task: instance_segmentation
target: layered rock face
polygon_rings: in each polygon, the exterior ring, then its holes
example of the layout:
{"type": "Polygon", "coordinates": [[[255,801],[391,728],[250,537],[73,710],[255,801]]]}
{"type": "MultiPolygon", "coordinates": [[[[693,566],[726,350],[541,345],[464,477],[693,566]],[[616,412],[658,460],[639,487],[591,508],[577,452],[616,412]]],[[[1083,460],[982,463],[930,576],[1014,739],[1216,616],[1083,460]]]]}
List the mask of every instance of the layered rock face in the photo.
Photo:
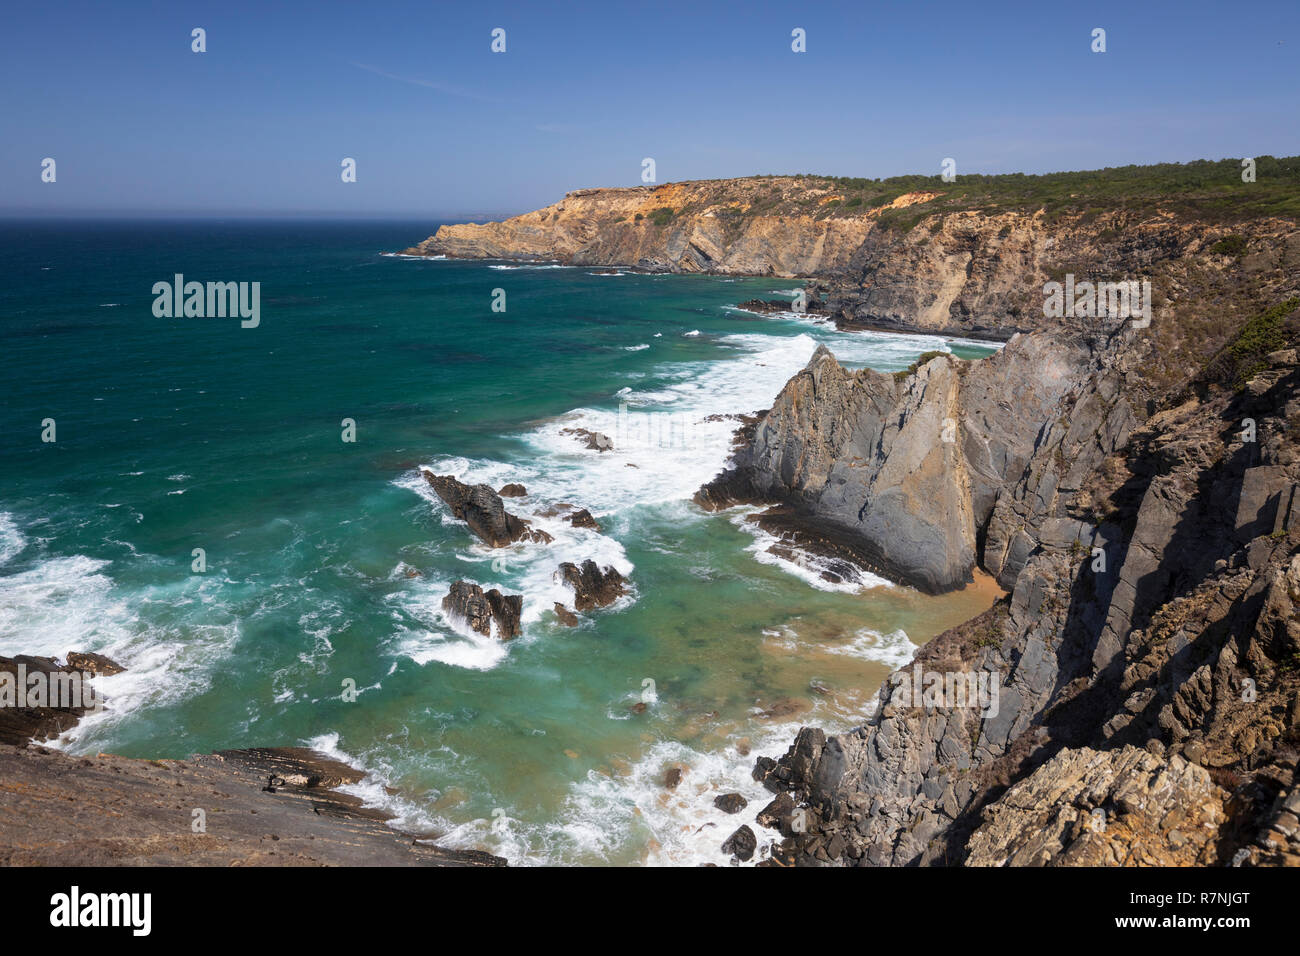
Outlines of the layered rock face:
{"type": "MultiPolygon", "coordinates": [[[[819,865],[1300,864],[1296,811],[1300,809],[1300,508],[1300,371],[1293,348],[1280,349],[1248,364],[1246,382],[1233,387],[1202,379],[1172,394],[1157,413],[1141,421],[1155,337],[1132,331],[1082,345],[1089,357],[1029,446],[1019,445],[1004,409],[1005,445],[989,440],[989,430],[961,437],[967,471],[1006,452],[1006,479],[997,485],[987,472],[970,480],[972,514],[986,515],[980,561],[1013,589],[988,612],[934,639],[880,690],[878,710],[863,727],[835,736],[807,727],[781,760],[760,759],[754,775],[790,797],[807,818],[778,846],[772,862],[819,865]],[[989,675],[994,701],[919,700],[914,690],[923,675],[989,675]]],[[[1239,354],[1264,333],[1249,329],[1225,353],[1239,354]]],[[[1279,334],[1295,339],[1300,312],[1292,312],[1279,334]]]]}
{"type": "Polygon", "coordinates": [[[1015,786],[986,810],[986,822],[971,836],[967,866],[1112,865],[1178,866],[1213,865],[1220,861],[1215,838],[1227,818],[1228,794],[1213,782],[1208,771],[1176,755],[1167,761],[1132,746],[1110,751],[1095,751],[1087,747],[1063,751],[1015,786]]]}
{"type": "Polygon", "coordinates": [[[574,590],[574,606],[579,612],[610,605],[627,590],[626,579],[613,567],[600,568],[594,561],[587,559],[579,566],[571,562],[562,562],[557,572],[559,579],[574,590]]]}
{"type": "Polygon", "coordinates": [[[494,588],[485,592],[480,586],[467,581],[455,581],[442,601],[443,609],[458,619],[464,621],[473,630],[486,636],[492,636],[494,622],[496,626],[496,636],[503,640],[509,640],[519,634],[523,595],[506,595],[494,588]]]}
{"type": "Polygon", "coordinates": [[[658,272],[766,275],[807,278],[812,300],[842,328],[930,332],[997,339],[1057,324],[1043,314],[1043,285],[1074,273],[1081,282],[1150,278],[1160,301],[1177,296],[1181,272],[1189,262],[1224,274],[1276,268],[1278,248],[1300,248],[1295,222],[1260,218],[1228,225],[1183,210],[1134,213],[1105,199],[1097,209],[1047,211],[1006,201],[978,209],[946,209],[953,187],[918,190],[871,208],[845,206],[849,193],[833,180],[808,177],[758,177],[569,192],[561,202],[502,222],[441,226],[436,234],[403,253],[413,255],[540,260],[587,266],[619,266],[658,272]],[[1225,254],[1220,243],[1231,236],[1242,250],[1225,254]],[[905,222],[886,222],[882,214],[906,212],[905,222]]]}
{"type": "Polygon", "coordinates": [[[70,652],[64,665],[52,658],[21,655],[11,658],[0,656],[0,744],[23,747],[31,740],[42,741],[56,737],[77,724],[90,708],[102,703],[98,690],[91,682],[82,682],[83,674],[108,676],[122,672],[123,668],[108,658],[97,654],[70,652]]]}
{"type": "Polygon", "coordinates": [[[629,188],[575,190],[554,205],[497,223],[449,225],[403,254],[459,257],[552,260],[577,265],[608,266],[624,265],[653,271],[794,276],[829,274],[846,268],[875,222],[871,216],[827,219],[816,216],[818,207],[839,198],[834,189],[811,186],[791,176],[744,180],[711,180],[629,188]],[[808,207],[803,215],[762,215],[762,207],[797,198],[808,207]],[[666,223],[656,219],[658,209],[675,213],[666,223]]]}
{"type": "Polygon", "coordinates": [[[506,860],[481,851],[446,849],[388,826],[390,816],[337,787],[358,782],[365,775],[348,766],[303,748],[273,748],[231,751],[181,760],[138,760],[107,754],[80,758],[38,747],[20,749],[0,743],[0,866],[505,866],[506,860]]]}
{"type": "Polygon", "coordinates": [[[450,476],[440,476],[424,470],[425,479],[449,508],[455,517],[466,522],[471,531],[492,547],[503,547],[522,539],[548,543],[550,539],[545,532],[529,529],[528,522],[506,511],[500,495],[487,484],[467,485],[450,476]]]}
{"type": "MultiPolygon", "coordinates": [[[[1127,403],[1115,400],[1115,379],[1123,375],[1123,362],[1113,357],[1127,330],[1089,330],[1080,326],[1017,336],[996,355],[972,364],[939,353],[906,376],[844,370],[823,345],[803,371],[791,379],[726,472],[700,492],[696,500],[711,509],[741,502],[778,502],[791,506],[803,526],[827,525],[850,536],[860,551],[856,556],[872,569],[930,592],[945,591],[969,581],[985,534],[983,565],[1001,579],[1013,581],[1036,538],[1024,528],[1038,525],[1054,507],[1058,493],[1077,487],[1088,466],[1126,440],[1132,419],[1127,403]],[[1052,456],[1070,455],[1076,466],[1043,485],[1045,471],[1030,466],[1052,456]]],[[[1078,529],[1051,525],[1046,534],[1074,534],[1078,529]]]]}

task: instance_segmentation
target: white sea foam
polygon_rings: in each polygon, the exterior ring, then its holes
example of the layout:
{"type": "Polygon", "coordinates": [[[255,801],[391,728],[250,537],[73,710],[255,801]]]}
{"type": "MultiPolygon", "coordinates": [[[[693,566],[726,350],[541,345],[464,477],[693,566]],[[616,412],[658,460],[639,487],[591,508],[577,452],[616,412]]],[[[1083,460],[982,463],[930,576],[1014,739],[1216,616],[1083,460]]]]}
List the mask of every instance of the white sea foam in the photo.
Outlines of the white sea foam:
{"type": "Polygon", "coordinates": [[[0,512],[0,566],[5,565],[25,549],[27,544],[27,540],[18,527],[13,515],[8,512],[0,512]]]}
{"type": "Polygon", "coordinates": [[[500,663],[508,654],[507,643],[494,636],[485,636],[473,631],[462,622],[453,621],[442,608],[441,601],[450,588],[451,581],[425,578],[412,579],[407,588],[390,596],[396,626],[390,645],[391,652],[400,657],[406,657],[421,665],[433,662],[474,670],[488,670],[500,663]]]}
{"type": "Polygon", "coordinates": [[[61,658],[70,650],[103,653],[128,669],[122,674],[95,679],[96,692],[108,698],[104,710],[88,712],[74,728],[47,746],[89,748],[116,723],[140,708],[164,705],[194,696],[209,686],[211,662],[227,655],[238,637],[238,625],[226,615],[213,624],[190,624],[182,628],[147,624],[141,612],[154,602],[172,606],[187,601],[202,600],[201,592],[221,587],[221,581],[187,579],[180,585],[161,585],[124,597],[106,574],[110,561],[81,556],[46,558],[23,572],[0,576],[0,653],[9,656],[20,653],[61,658]]]}
{"type": "MultiPolygon", "coordinates": [[[[528,500],[508,499],[507,508],[556,538],[550,546],[521,541],[507,549],[487,549],[466,533],[459,553],[484,569],[464,577],[486,587],[495,579],[506,593],[523,593],[525,637],[535,635],[537,623],[548,621],[553,603],[571,604],[571,592],[553,579],[556,566],[564,560],[579,563],[589,558],[629,576],[632,569],[622,546],[611,536],[633,508],[674,504],[683,508],[682,520],[690,520],[693,494],[721,470],[730,453],[732,436],[739,423],[733,413],[765,407],[815,350],[818,341],[809,335],[780,336],[745,334],[724,337],[736,356],[715,361],[676,363],[665,371],[669,384],[650,390],[619,389],[620,408],[579,408],[522,436],[535,452],[516,464],[457,456],[433,460],[426,467],[468,483],[486,483],[496,488],[508,482],[521,482],[529,488],[528,500]],[[562,516],[542,514],[560,503],[591,510],[607,533],[572,527],[562,516]],[[567,430],[580,429],[611,436],[615,448],[603,452],[588,448],[567,430]],[[494,558],[503,571],[492,571],[494,558]]],[[[455,635],[433,613],[450,583],[416,579],[394,599],[403,602],[414,619],[399,622],[405,655],[422,662],[436,660],[461,666],[485,666],[487,653],[505,657],[498,644],[465,647],[475,639],[455,635]]],[[[750,525],[743,527],[760,538],[753,549],[759,560],[768,561],[821,589],[853,592],[889,583],[864,570],[851,582],[836,585],[821,578],[815,556],[802,565],[765,554],[774,539],[750,525]]],[[[447,526],[460,526],[417,470],[394,482],[428,502],[447,526]]]]}
{"type": "MultiPolygon", "coordinates": [[[[467,529],[455,552],[467,565],[463,578],[484,587],[524,595],[521,617],[522,635],[510,644],[534,638],[551,618],[554,603],[573,605],[573,591],[557,579],[556,566],[565,561],[580,564],[589,558],[602,567],[611,566],[627,577],[634,569],[619,541],[592,529],[576,527],[563,519],[564,514],[542,515],[560,501],[575,501],[547,493],[560,489],[542,479],[544,464],[521,468],[490,461],[472,462],[461,457],[435,459],[427,467],[436,474],[450,474],[469,484],[484,483],[497,487],[509,481],[521,481],[529,487],[528,499],[506,499],[508,510],[530,521],[533,528],[550,534],[553,540],[548,544],[520,541],[506,548],[493,549],[481,544],[467,529]]],[[[422,664],[434,661],[463,668],[488,669],[506,658],[509,645],[494,636],[486,637],[447,617],[440,606],[453,581],[428,576],[404,580],[404,588],[389,597],[395,608],[395,652],[422,664]]],[[[397,479],[396,484],[420,496],[451,525],[464,525],[448,514],[445,505],[419,472],[412,471],[397,479]]],[[[577,501],[579,507],[591,507],[585,502],[577,501]]]]}
{"type": "Polygon", "coordinates": [[[873,661],[883,664],[893,671],[905,666],[910,663],[918,648],[909,638],[905,631],[899,629],[883,635],[867,627],[858,631],[848,643],[836,645],[823,645],[824,649],[832,653],[873,661]]]}

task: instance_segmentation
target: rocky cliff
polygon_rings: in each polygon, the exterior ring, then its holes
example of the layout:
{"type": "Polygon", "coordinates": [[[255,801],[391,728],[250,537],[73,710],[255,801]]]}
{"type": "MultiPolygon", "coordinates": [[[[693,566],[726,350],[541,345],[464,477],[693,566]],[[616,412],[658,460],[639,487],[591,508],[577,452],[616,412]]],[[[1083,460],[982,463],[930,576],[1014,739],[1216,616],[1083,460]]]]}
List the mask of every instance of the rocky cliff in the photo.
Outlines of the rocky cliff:
{"type": "MultiPolygon", "coordinates": [[[[500,222],[441,226],[433,236],[403,254],[459,257],[551,260],[575,265],[624,266],[663,272],[799,276],[836,273],[847,268],[874,224],[875,216],[829,217],[827,205],[842,198],[835,189],[786,176],[737,180],[713,180],[627,188],[576,190],[551,206],[500,222]]],[[[929,194],[921,193],[896,199],[899,206],[926,200],[929,194]]]]}
{"type": "Polygon", "coordinates": [[[624,267],[666,272],[769,275],[807,279],[813,303],[843,327],[918,330],[999,338],[1055,324],[1043,315],[1043,285],[1072,273],[1081,281],[1152,280],[1157,306],[1179,297],[1179,273],[1188,268],[1226,273],[1276,268],[1275,252],[1295,240],[1295,196],[1300,193],[1300,157],[1264,162],[1259,182],[1244,184],[1236,162],[1178,164],[1042,176],[959,177],[953,182],[920,176],[865,180],[810,176],[773,176],[571,191],[558,203],[499,223],[446,225],[405,255],[545,260],[575,265],[624,267]]]}
{"type": "MultiPolygon", "coordinates": [[[[1025,526],[1047,517],[1057,495],[1079,487],[1084,465],[1052,474],[1052,487],[1040,487],[1041,463],[1056,457],[1086,463],[1083,444],[1104,455],[1126,440],[1133,418],[1128,401],[1117,398],[1116,379],[1123,376],[1127,360],[1115,356],[1125,332],[1062,328],[1012,339],[1006,348],[981,362],[967,363],[943,353],[926,356],[911,374],[887,375],[868,369],[846,372],[824,346],[789,383],[755,430],[752,441],[738,452],[731,470],[704,488],[696,499],[710,509],[742,502],[780,502],[793,507],[786,523],[833,528],[846,533],[860,546],[859,558],[876,570],[933,593],[968,582],[978,560],[1005,585],[1013,582],[1034,543],[1025,526]]],[[[1057,536],[1084,533],[1057,523],[1043,530],[1057,536]]]]}
{"type": "Polygon", "coordinates": [[[1047,176],[871,181],[776,177],[570,193],[562,203],[499,224],[445,227],[408,254],[540,259],[661,271],[766,274],[805,278],[813,307],[845,329],[915,330],[1008,339],[999,354],[975,363],[929,354],[904,374],[849,371],[820,349],[759,420],[744,429],[734,461],[696,497],[708,509],[755,501],[772,506],[758,520],[798,545],[830,551],[931,592],[955,587],[982,567],[1010,593],[986,613],[930,642],[880,689],[878,708],[864,725],[840,734],[806,727],[782,758],[760,757],[754,771],[777,795],[758,820],[782,835],[769,864],[830,865],[1300,864],[1300,365],[1300,229],[1296,229],[1300,161],[1269,159],[1258,183],[1241,184],[1236,161],[1047,176]],[[1151,324],[1098,318],[1087,310],[1065,319],[1044,308],[1048,282],[1149,282],[1151,324]],[[993,699],[960,694],[965,679],[993,699]]]}
{"type": "Polygon", "coordinates": [[[938,357],[897,380],[841,370],[824,352],[790,383],[729,473],[704,491],[705,503],[724,503],[739,490],[854,528],[848,501],[862,501],[855,531],[922,582],[978,563],[1012,592],[985,614],[936,638],[880,690],[878,709],[864,726],[835,736],[807,727],[781,759],[760,758],[754,774],[780,793],[773,816],[785,835],[771,862],[819,865],[1300,864],[1300,368],[1300,271],[1283,247],[1264,294],[1281,301],[1248,319],[1226,305],[1224,337],[1195,341],[1172,315],[1148,328],[1063,328],[1015,338],[999,355],[964,368],[938,357]],[[996,687],[992,702],[948,693],[917,697],[937,677],[988,675],[996,687]],[[1159,352],[1175,340],[1184,359],[1201,347],[1200,366],[1171,388],[1157,372],[1159,352]],[[883,525],[868,519],[881,497],[898,502],[883,525]],[[945,412],[957,429],[945,450],[935,432],[945,412]]]}

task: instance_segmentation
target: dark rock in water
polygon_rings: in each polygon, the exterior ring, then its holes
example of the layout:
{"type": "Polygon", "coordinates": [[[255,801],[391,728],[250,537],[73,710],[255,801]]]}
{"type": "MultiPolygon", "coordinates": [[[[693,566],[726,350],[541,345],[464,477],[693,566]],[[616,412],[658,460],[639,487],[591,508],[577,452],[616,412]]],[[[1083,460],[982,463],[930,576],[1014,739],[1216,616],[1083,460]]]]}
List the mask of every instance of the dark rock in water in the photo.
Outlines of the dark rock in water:
{"type": "Polygon", "coordinates": [[[467,485],[450,476],[440,476],[424,470],[424,477],[448,506],[455,517],[466,522],[471,531],[492,547],[503,547],[520,539],[549,543],[552,539],[546,532],[530,530],[527,522],[505,511],[500,496],[487,484],[467,485]]]}
{"type": "Polygon", "coordinates": [[[683,774],[683,769],[679,767],[671,767],[666,771],[664,785],[668,790],[675,790],[682,780],[683,774]]]}
{"type": "Polygon", "coordinates": [[[576,610],[581,611],[609,605],[626,591],[625,579],[613,566],[601,569],[589,558],[580,567],[570,562],[561,563],[559,570],[561,580],[573,588],[575,593],[574,606],[576,610]]]}
{"type": "Polygon", "coordinates": [[[731,814],[737,813],[748,805],[748,801],[743,796],[738,793],[719,794],[714,801],[714,805],[725,812],[731,814]]]}
{"type": "Polygon", "coordinates": [[[644,701],[639,701],[629,707],[630,712],[637,714],[643,713],[648,709],[648,705],[644,701]]]}
{"type": "Polygon", "coordinates": [[[561,430],[561,434],[571,435],[581,440],[588,449],[604,452],[613,449],[613,441],[607,435],[582,428],[566,428],[561,430]]]}
{"type": "Polygon", "coordinates": [[[756,821],[759,825],[769,828],[781,828],[784,821],[789,819],[795,808],[794,798],[787,792],[782,792],[757,814],[756,821]]]}
{"type": "MultiPolygon", "coordinates": [[[[86,711],[95,707],[101,700],[92,684],[81,679],[84,673],[98,673],[91,668],[59,664],[54,658],[17,655],[12,658],[0,657],[0,743],[24,748],[31,741],[41,741],[56,737],[75,726],[86,711]]],[[[93,657],[106,676],[111,666],[117,674],[124,670],[106,657],[75,654],[68,655],[86,663],[93,657]]]]}
{"type": "Polygon", "coordinates": [[[524,485],[516,483],[508,483],[501,488],[498,493],[500,497],[522,497],[527,495],[527,491],[524,485]]]}
{"type": "Polygon", "coordinates": [[[723,844],[721,848],[724,853],[730,854],[742,862],[746,862],[752,858],[757,847],[757,839],[751,828],[745,825],[736,830],[723,844]]]}
{"type": "Polygon", "coordinates": [[[757,716],[763,719],[784,719],[807,710],[810,706],[808,702],[803,700],[785,697],[777,700],[769,707],[760,712],[757,716]]]}
{"type": "Polygon", "coordinates": [[[69,652],[66,657],[67,667],[74,670],[93,673],[97,676],[110,676],[124,672],[127,669],[105,656],[92,653],[69,652]]]}
{"type": "Polygon", "coordinates": [[[582,509],[568,516],[564,519],[568,521],[574,526],[577,527],[589,528],[597,531],[601,531],[601,527],[587,509],[582,509]]]}
{"type": "Polygon", "coordinates": [[[497,636],[503,640],[511,639],[519,633],[522,602],[522,595],[503,595],[498,589],[491,589],[485,592],[478,585],[464,581],[455,581],[442,602],[442,608],[450,614],[466,621],[472,630],[491,637],[493,620],[497,626],[497,636]]]}
{"type": "Polygon", "coordinates": [[[579,617],[559,602],[554,602],[554,610],[556,615],[561,624],[568,627],[576,627],[579,623],[579,617]]]}
{"type": "Polygon", "coordinates": [[[491,608],[491,613],[498,626],[498,635],[503,639],[509,639],[520,634],[520,623],[522,608],[522,595],[504,595],[496,589],[491,589],[486,592],[486,596],[491,608]]]}

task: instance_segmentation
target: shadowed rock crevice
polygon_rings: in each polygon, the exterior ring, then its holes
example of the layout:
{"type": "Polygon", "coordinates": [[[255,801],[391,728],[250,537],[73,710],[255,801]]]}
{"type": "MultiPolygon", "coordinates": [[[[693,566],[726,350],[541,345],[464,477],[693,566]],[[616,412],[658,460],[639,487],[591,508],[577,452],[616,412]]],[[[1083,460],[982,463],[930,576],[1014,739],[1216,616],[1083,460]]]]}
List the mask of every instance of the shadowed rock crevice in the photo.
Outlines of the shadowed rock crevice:
{"type": "MultiPolygon", "coordinates": [[[[806,727],[782,759],[759,758],[754,775],[789,798],[806,819],[773,849],[769,865],[1120,865],[1299,864],[1296,775],[1300,752],[1300,523],[1291,504],[1300,472],[1300,376],[1292,351],[1275,351],[1238,390],[1185,381],[1145,420],[1149,339],[1121,336],[1087,346],[1088,358],[1027,443],[988,443],[1009,406],[962,418],[964,450],[975,516],[989,515],[982,553],[986,569],[1011,583],[1011,593],[988,612],[932,640],[880,691],[878,708],[861,728],[831,736],[806,727]],[[898,694],[897,682],[919,668],[924,672],[998,673],[997,713],[951,706],[916,706],[898,694]],[[987,462],[1001,461],[1006,481],[993,484],[987,462]],[[1245,440],[1242,419],[1254,419],[1253,440],[1245,440]]],[[[777,472],[745,476],[754,489],[777,472]]]]}

